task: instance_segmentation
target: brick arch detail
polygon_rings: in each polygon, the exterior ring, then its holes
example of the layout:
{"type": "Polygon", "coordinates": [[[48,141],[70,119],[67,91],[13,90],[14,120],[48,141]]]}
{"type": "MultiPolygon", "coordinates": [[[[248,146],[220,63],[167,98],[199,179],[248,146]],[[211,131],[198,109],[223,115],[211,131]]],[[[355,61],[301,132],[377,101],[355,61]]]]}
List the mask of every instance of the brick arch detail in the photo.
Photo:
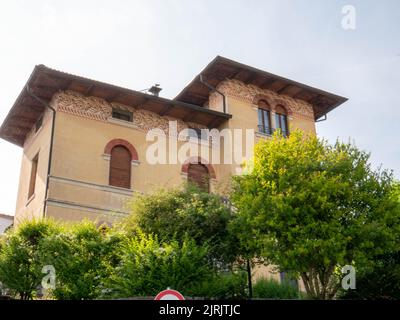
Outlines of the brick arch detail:
{"type": "Polygon", "coordinates": [[[275,99],[275,103],[274,108],[276,109],[277,106],[279,106],[285,109],[286,110],[286,114],[289,115],[293,115],[293,113],[292,109],[288,104],[287,102],[282,99],[275,99]]]}
{"type": "Polygon", "coordinates": [[[138,154],[135,148],[132,144],[125,140],[121,139],[113,139],[107,144],[104,150],[104,154],[111,155],[111,152],[114,147],[119,146],[123,146],[128,149],[131,155],[132,160],[138,161],[138,154]]]}
{"type": "Polygon", "coordinates": [[[268,104],[272,111],[274,109],[274,105],[275,105],[274,101],[269,97],[267,95],[261,94],[257,94],[253,97],[252,104],[257,105],[258,105],[259,101],[261,100],[265,100],[268,104]]]}
{"type": "Polygon", "coordinates": [[[271,111],[276,112],[276,107],[279,105],[285,109],[287,113],[287,115],[293,115],[293,111],[292,109],[285,100],[278,98],[272,98],[267,95],[263,94],[257,94],[253,97],[252,104],[257,105],[260,100],[264,100],[269,104],[271,111]]]}
{"type": "Polygon", "coordinates": [[[207,169],[209,174],[212,179],[216,179],[216,176],[215,171],[212,165],[207,162],[207,161],[200,157],[199,157],[194,156],[187,159],[182,166],[181,171],[181,172],[186,174],[188,173],[189,165],[192,164],[201,164],[205,166],[206,166],[207,169]]]}

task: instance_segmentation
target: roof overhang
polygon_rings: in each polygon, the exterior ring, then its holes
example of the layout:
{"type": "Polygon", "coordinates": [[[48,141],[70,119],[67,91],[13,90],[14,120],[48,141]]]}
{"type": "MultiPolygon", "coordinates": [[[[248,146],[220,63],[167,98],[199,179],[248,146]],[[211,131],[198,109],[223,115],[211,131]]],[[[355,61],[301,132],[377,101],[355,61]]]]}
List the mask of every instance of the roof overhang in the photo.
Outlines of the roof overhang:
{"type": "Polygon", "coordinates": [[[212,60],[201,73],[193,79],[191,83],[182,90],[175,98],[175,100],[198,105],[202,105],[208,100],[209,94],[209,88],[200,81],[200,74],[212,87],[217,87],[220,82],[229,79],[235,79],[241,81],[246,84],[251,84],[261,88],[271,90],[279,94],[285,95],[296,99],[300,99],[309,103],[313,106],[314,114],[316,120],[323,116],[347,100],[348,99],[289,79],[278,76],[256,68],[219,56],[212,60]]]}
{"type": "Polygon", "coordinates": [[[45,108],[41,102],[31,96],[25,88],[29,87],[31,93],[32,93],[43,101],[50,102],[54,94],[61,90],[71,90],[82,94],[86,96],[93,96],[104,99],[109,102],[114,102],[151,111],[163,116],[170,116],[185,121],[198,123],[206,126],[210,128],[216,127],[233,116],[229,114],[223,113],[217,111],[206,109],[198,105],[181,101],[168,99],[144,93],[74,75],[51,69],[43,65],[36,65],[25,86],[21,92],[0,128],[0,137],[10,142],[19,146],[23,146],[27,135],[42,114],[45,108]]]}

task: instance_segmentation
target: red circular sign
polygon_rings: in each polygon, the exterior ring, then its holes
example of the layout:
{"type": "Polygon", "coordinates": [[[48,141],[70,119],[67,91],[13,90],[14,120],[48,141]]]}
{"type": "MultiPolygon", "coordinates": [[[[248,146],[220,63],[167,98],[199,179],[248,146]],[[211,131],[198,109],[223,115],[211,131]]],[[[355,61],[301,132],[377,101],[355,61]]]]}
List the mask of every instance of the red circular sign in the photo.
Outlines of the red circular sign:
{"type": "Polygon", "coordinates": [[[163,291],[162,291],[159,293],[157,295],[154,300],[185,300],[184,296],[182,294],[175,290],[168,289],[163,291]]]}

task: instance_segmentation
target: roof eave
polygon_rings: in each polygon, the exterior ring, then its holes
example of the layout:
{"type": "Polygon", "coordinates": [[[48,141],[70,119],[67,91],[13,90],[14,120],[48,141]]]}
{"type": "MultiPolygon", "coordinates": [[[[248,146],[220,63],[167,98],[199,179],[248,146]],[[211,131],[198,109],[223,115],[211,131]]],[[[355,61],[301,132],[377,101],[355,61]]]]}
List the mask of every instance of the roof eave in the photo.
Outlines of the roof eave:
{"type": "MultiPolygon", "coordinates": [[[[52,79],[62,80],[67,82],[71,81],[75,81],[80,84],[85,84],[89,86],[96,86],[101,91],[107,90],[127,95],[131,95],[136,98],[141,100],[145,100],[160,106],[164,106],[170,105],[174,108],[179,108],[183,113],[194,112],[197,114],[202,114],[203,122],[210,118],[209,123],[219,123],[229,119],[233,116],[232,115],[204,108],[200,106],[192,104],[160,97],[129,89],[102,82],[66,73],[49,68],[43,65],[36,65],[24,87],[14,103],[8,114],[0,127],[0,137],[7,141],[22,147],[29,131],[27,127],[24,130],[24,135],[9,134],[7,128],[10,128],[12,122],[11,118],[21,113],[23,109],[22,101],[29,95],[25,88],[29,86],[35,93],[35,89],[41,90],[44,87],[36,88],[41,85],[36,83],[41,76],[48,76],[50,80],[52,79]]],[[[68,90],[68,88],[62,87],[57,87],[58,83],[56,87],[48,87],[51,97],[60,90],[68,90]]],[[[14,126],[16,132],[20,131],[20,127],[14,126]]],[[[35,123],[32,121],[31,129],[35,123]]],[[[46,98],[49,102],[51,98],[46,98]]]]}
{"type": "Polygon", "coordinates": [[[191,87],[200,83],[199,76],[209,71],[219,63],[226,63],[231,66],[257,73],[263,76],[275,79],[276,81],[280,81],[288,83],[290,85],[299,87],[302,90],[306,90],[315,94],[331,99],[337,102],[327,107],[327,110],[321,111],[323,112],[318,112],[318,106],[311,103],[309,104],[313,105],[315,117],[315,121],[334,109],[348,100],[348,98],[343,97],[311,86],[286,78],[282,77],[254,67],[247,65],[241,63],[218,55],[188,84],[174,99],[179,101],[185,94],[189,92],[191,87]]]}

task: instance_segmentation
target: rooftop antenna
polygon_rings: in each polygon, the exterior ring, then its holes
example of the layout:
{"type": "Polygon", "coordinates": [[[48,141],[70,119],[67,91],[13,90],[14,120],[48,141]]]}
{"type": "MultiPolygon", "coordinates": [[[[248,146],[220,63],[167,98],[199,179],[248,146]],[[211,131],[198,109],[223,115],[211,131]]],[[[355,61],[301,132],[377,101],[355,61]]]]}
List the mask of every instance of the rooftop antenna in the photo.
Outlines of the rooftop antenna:
{"type": "Polygon", "coordinates": [[[159,92],[163,89],[161,87],[160,89],[160,84],[156,84],[154,85],[150,88],[147,90],[155,96],[159,96],[159,92]]]}

